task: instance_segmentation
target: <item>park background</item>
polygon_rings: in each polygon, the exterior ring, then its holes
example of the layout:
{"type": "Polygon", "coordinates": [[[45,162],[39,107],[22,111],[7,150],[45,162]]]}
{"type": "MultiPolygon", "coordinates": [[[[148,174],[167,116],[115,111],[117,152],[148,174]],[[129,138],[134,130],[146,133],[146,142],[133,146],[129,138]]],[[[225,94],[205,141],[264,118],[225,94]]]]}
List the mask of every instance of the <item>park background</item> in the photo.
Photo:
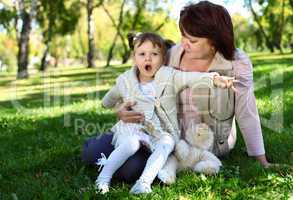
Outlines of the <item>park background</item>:
{"type": "Polygon", "coordinates": [[[80,155],[82,145],[86,138],[104,132],[115,123],[116,118],[112,110],[102,109],[100,100],[114,82],[116,77],[131,66],[131,55],[126,36],[131,31],[141,32],[152,31],[176,42],[180,41],[178,22],[179,11],[188,1],[167,0],[163,1],[151,0],[0,0],[0,187],[0,199],[158,199],[293,199],[293,179],[292,175],[293,151],[293,88],[293,0],[263,0],[211,1],[226,7],[232,16],[237,47],[248,53],[253,62],[254,70],[255,93],[261,120],[267,155],[270,161],[287,165],[278,168],[265,170],[254,160],[247,156],[241,135],[239,135],[236,147],[227,158],[223,159],[224,167],[218,176],[212,177],[196,174],[189,171],[180,173],[176,184],[169,187],[154,183],[154,193],[138,197],[127,194],[131,184],[114,182],[112,191],[105,196],[95,194],[93,186],[98,169],[86,166],[81,162],[80,155]]]}

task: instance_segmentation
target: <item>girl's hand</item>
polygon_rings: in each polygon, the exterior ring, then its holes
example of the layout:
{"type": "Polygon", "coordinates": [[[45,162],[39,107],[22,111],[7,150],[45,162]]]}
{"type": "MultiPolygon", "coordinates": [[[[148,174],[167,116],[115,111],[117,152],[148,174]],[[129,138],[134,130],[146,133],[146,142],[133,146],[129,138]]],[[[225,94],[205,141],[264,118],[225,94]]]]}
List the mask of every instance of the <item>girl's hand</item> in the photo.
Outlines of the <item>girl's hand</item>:
{"type": "Polygon", "coordinates": [[[217,74],[215,74],[213,78],[214,85],[221,88],[230,88],[235,92],[237,92],[236,88],[234,87],[233,83],[238,82],[234,77],[222,76],[221,76],[217,74]]]}
{"type": "Polygon", "coordinates": [[[144,121],[144,115],[142,113],[138,112],[132,110],[132,107],[137,103],[135,102],[126,102],[122,104],[118,107],[116,114],[119,119],[126,123],[139,123],[144,121]]]}

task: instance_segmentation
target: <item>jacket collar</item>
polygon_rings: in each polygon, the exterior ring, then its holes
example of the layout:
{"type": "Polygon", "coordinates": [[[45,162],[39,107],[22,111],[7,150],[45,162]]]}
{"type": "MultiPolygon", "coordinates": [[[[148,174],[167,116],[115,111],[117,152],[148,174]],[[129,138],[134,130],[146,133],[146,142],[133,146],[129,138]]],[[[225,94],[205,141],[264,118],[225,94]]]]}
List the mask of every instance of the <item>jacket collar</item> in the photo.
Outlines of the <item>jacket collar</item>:
{"type": "Polygon", "coordinates": [[[224,71],[231,70],[233,69],[232,62],[233,61],[230,61],[224,58],[222,54],[217,51],[209,68],[208,71],[221,71],[219,70],[224,71]]]}
{"type": "MultiPolygon", "coordinates": [[[[231,70],[233,69],[232,62],[224,58],[222,54],[218,52],[217,51],[210,66],[208,70],[209,71],[217,71],[231,70]]],[[[173,52],[179,52],[177,53],[173,53],[171,58],[169,59],[173,59],[173,63],[177,66],[179,66],[181,57],[184,51],[184,50],[181,44],[174,46],[171,50],[175,51],[173,52]]]]}

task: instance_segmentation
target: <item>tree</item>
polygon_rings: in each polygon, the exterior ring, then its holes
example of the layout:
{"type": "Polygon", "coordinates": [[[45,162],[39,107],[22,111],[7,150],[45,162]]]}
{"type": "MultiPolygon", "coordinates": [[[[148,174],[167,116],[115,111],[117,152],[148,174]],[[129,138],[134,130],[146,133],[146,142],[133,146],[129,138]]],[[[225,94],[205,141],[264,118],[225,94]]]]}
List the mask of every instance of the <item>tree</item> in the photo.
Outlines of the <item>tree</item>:
{"type": "Polygon", "coordinates": [[[15,8],[17,11],[16,21],[21,20],[22,22],[21,30],[19,32],[17,26],[17,22],[16,24],[18,47],[18,53],[17,57],[18,65],[17,78],[21,79],[23,78],[27,78],[29,77],[28,70],[28,65],[29,47],[29,43],[31,28],[31,22],[34,16],[36,11],[37,1],[35,0],[31,0],[30,2],[23,0],[19,0],[15,1],[15,8]]]}
{"type": "Polygon", "coordinates": [[[65,35],[73,32],[74,31],[80,15],[79,8],[79,1],[71,1],[66,3],[62,0],[57,0],[53,1],[49,0],[40,0],[37,11],[38,13],[36,18],[39,24],[42,29],[42,34],[44,39],[45,49],[41,61],[40,71],[46,71],[47,61],[46,63],[48,53],[50,52],[50,48],[52,39],[58,35],[64,36],[65,35]]]}
{"type": "Polygon", "coordinates": [[[123,0],[120,7],[118,23],[117,26],[114,19],[110,13],[105,6],[106,5],[102,5],[104,10],[107,14],[111,20],[111,21],[113,25],[116,29],[116,33],[113,40],[108,53],[106,66],[109,66],[110,64],[110,62],[113,56],[113,51],[115,47],[118,37],[119,35],[122,39],[122,41],[125,46],[125,42],[121,33],[121,28],[123,21],[123,16],[124,8],[126,0],[123,0]]]}
{"type": "MultiPolygon", "coordinates": [[[[123,27],[122,26],[124,32],[128,32],[143,31],[141,32],[149,31],[158,32],[167,22],[169,18],[169,10],[161,10],[163,9],[157,7],[158,2],[155,0],[150,1],[144,0],[136,0],[135,3],[135,9],[136,7],[134,14],[132,15],[130,10],[129,9],[125,15],[126,20],[124,21],[126,22],[123,27]],[[165,16],[157,25],[154,21],[154,15],[150,17],[150,13],[156,13],[160,15],[160,20],[164,14],[165,12],[165,16]]],[[[123,53],[122,58],[122,64],[126,63],[130,56],[130,49],[126,46],[123,53]]]]}
{"type": "Polygon", "coordinates": [[[90,68],[95,67],[95,61],[94,63],[95,57],[95,51],[94,34],[94,29],[93,12],[94,9],[102,5],[104,1],[105,0],[101,0],[95,5],[93,0],[87,0],[87,23],[88,31],[87,29],[88,37],[88,50],[87,57],[88,67],[90,68]]]}
{"type": "Polygon", "coordinates": [[[0,10],[0,24],[6,29],[10,29],[10,22],[15,18],[16,14],[15,10],[10,7],[8,6],[10,5],[2,4],[4,3],[0,4],[1,5],[4,7],[1,9],[0,10]]]}
{"type": "Polygon", "coordinates": [[[283,0],[279,1],[271,0],[257,0],[252,2],[252,0],[246,0],[246,4],[249,8],[258,27],[259,31],[264,38],[265,43],[268,49],[272,52],[277,48],[282,53],[282,43],[284,36],[289,33],[286,30],[286,26],[290,25],[290,19],[292,16],[292,0],[283,0]],[[258,11],[254,10],[253,3],[259,5],[257,6],[261,8],[258,11]],[[290,5],[291,9],[286,6],[290,5]]]}
{"type": "Polygon", "coordinates": [[[3,1],[0,3],[3,8],[0,11],[0,22],[6,29],[10,29],[12,27],[11,22],[14,21],[14,28],[15,30],[18,49],[17,56],[17,67],[18,65],[17,74],[17,78],[21,79],[29,77],[28,71],[29,55],[29,44],[31,28],[31,23],[33,19],[36,12],[37,1],[35,0],[28,1],[22,0],[17,0],[13,1],[3,1]]]}
{"type": "Polygon", "coordinates": [[[124,1],[120,4],[120,8],[118,20],[115,20],[115,18],[104,4],[102,6],[107,15],[111,21],[112,25],[116,30],[116,33],[113,40],[108,53],[106,66],[109,66],[112,58],[114,49],[119,38],[121,41],[123,49],[122,54],[122,64],[126,63],[130,56],[130,50],[126,41],[126,36],[128,32],[139,31],[154,31],[154,32],[158,31],[162,28],[169,18],[168,13],[164,16],[166,16],[159,24],[155,24],[153,20],[155,17],[148,13],[159,13],[163,11],[159,8],[157,8],[157,1],[155,0],[150,1],[144,0],[137,0],[129,2],[124,1]],[[128,9],[124,12],[124,6],[128,9]],[[123,5],[127,3],[127,6],[123,5]]]}

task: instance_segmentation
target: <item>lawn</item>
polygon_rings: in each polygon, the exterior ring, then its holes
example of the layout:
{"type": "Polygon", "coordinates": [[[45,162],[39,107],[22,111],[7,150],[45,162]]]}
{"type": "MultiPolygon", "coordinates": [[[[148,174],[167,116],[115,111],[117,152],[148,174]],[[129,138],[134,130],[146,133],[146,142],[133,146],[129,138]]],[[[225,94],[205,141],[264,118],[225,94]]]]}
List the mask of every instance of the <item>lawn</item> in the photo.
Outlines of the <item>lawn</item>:
{"type": "Polygon", "coordinates": [[[101,98],[114,82],[117,75],[128,68],[128,66],[112,66],[108,68],[98,67],[94,69],[87,69],[83,67],[67,67],[52,69],[42,74],[34,73],[29,80],[15,80],[15,74],[0,72],[0,199],[95,199],[178,199],[182,200],[197,199],[293,199],[293,90],[293,54],[280,55],[276,54],[250,54],[254,64],[255,93],[261,118],[266,149],[269,160],[273,162],[288,164],[288,166],[277,169],[264,170],[254,159],[247,156],[243,141],[240,134],[236,146],[229,156],[223,159],[224,167],[217,176],[210,177],[193,173],[189,171],[179,173],[177,181],[174,185],[166,186],[156,181],[153,185],[153,193],[147,195],[133,196],[128,194],[131,185],[124,183],[114,182],[110,192],[106,195],[95,194],[93,186],[97,173],[97,169],[82,164],[80,157],[81,146],[87,137],[106,130],[115,122],[116,118],[111,110],[106,110],[101,107],[101,98]]]}

